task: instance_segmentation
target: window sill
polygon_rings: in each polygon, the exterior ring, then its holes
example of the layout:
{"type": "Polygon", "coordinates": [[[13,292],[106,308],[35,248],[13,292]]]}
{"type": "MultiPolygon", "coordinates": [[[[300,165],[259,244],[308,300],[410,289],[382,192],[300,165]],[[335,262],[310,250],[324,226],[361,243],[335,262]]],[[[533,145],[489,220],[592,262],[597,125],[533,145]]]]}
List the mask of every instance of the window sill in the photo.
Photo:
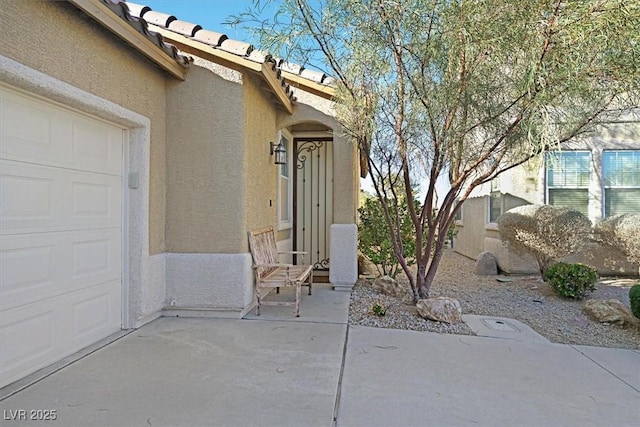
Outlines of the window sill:
{"type": "Polygon", "coordinates": [[[282,231],[289,230],[293,228],[291,222],[282,222],[277,225],[277,231],[282,231]]]}
{"type": "Polygon", "coordinates": [[[488,230],[494,231],[498,231],[498,224],[496,223],[488,223],[485,225],[485,229],[488,230]]]}

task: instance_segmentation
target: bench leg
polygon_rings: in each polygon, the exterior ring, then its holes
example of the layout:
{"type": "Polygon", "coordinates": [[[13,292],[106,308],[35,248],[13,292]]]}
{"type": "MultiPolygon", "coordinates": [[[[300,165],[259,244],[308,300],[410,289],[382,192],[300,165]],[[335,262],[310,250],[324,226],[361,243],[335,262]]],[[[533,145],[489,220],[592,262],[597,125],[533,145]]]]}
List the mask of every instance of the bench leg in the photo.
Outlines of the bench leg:
{"type": "Polygon", "coordinates": [[[308,295],[312,295],[312,291],[313,275],[313,270],[312,270],[308,280],[309,280],[309,288],[308,295]]]}
{"type": "Polygon", "coordinates": [[[259,288],[256,288],[256,296],[257,300],[256,305],[256,315],[259,316],[260,314],[260,308],[262,300],[261,292],[260,292],[259,288]]]}
{"type": "Polygon", "coordinates": [[[300,300],[301,288],[301,284],[302,283],[298,282],[296,284],[296,294],[295,311],[296,317],[299,317],[300,316],[299,311],[300,313],[300,300]]]}

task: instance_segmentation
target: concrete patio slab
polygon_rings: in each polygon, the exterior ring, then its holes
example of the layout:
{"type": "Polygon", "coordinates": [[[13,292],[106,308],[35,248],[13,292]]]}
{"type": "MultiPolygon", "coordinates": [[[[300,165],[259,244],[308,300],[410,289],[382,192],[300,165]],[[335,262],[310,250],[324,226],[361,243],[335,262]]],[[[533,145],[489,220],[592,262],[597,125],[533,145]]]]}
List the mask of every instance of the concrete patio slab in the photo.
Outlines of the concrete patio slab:
{"type": "MultiPolygon", "coordinates": [[[[573,348],[614,375],[616,376],[639,392],[640,392],[640,355],[637,351],[624,349],[616,349],[588,346],[572,345],[573,348]]],[[[640,406],[638,406],[638,412],[640,412],[640,406]]]]}
{"type": "MultiPolygon", "coordinates": [[[[350,298],[350,293],[346,292],[337,292],[333,289],[333,285],[328,283],[314,283],[312,287],[312,295],[308,295],[308,288],[304,287],[302,289],[300,311],[300,317],[296,318],[294,312],[294,308],[287,306],[262,306],[260,316],[256,315],[254,309],[245,315],[243,319],[276,320],[281,320],[303,322],[327,322],[345,324],[348,322],[348,310],[350,298]]],[[[268,301],[295,301],[295,288],[292,287],[280,288],[280,295],[273,291],[264,299],[268,301]]]]}
{"type": "Polygon", "coordinates": [[[56,410],[56,425],[63,426],[327,426],[331,424],[341,366],[346,325],[332,324],[212,319],[161,318],[80,360],[1,402],[0,407],[4,416],[3,427],[16,426],[43,425],[43,421],[29,420],[30,410],[56,410]],[[26,410],[27,420],[6,420],[18,410],[26,410]]]}
{"type": "MultiPolygon", "coordinates": [[[[470,336],[462,336],[350,326],[348,345],[337,420],[337,426],[425,426],[631,426],[640,425],[640,392],[580,354],[570,346],[470,336]]],[[[626,364],[622,370],[633,369],[633,365],[626,364]]]]}
{"type": "MultiPolygon", "coordinates": [[[[263,316],[248,319],[161,318],[98,349],[92,348],[80,353],[78,360],[40,379],[35,377],[28,387],[0,401],[3,426],[47,425],[29,417],[54,409],[59,426],[319,426],[348,427],[371,426],[633,426],[640,425],[640,355],[639,351],[553,344],[519,333],[518,338],[463,336],[346,325],[349,293],[331,291],[330,285],[318,285],[307,299],[300,318],[295,318],[290,307],[265,307],[263,316]]],[[[483,322],[487,328],[510,334],[524,328],[514,319],[504,319],[499,323],[483,322]]]]}

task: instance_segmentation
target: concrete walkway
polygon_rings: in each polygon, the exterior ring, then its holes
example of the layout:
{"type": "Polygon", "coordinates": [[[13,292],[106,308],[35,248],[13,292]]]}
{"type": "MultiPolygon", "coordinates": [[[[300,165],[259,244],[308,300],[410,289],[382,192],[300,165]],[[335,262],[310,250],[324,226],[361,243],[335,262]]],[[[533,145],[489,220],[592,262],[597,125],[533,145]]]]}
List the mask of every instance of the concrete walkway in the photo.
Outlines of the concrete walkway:
{"type": "Polygon", "coordinates": [[[314,285],[314,295],[303,297],[301,318],[294,318],[289,307],[265,307],[260,318],[250,315],[245,320],[161,318],[39,380],[36,375],[22,383],[35,382],[18,392],[15,386],[1,390],[2,426],[56,425],[70,426],[426,426],[640,426],[640,355],[638,351],[552,344],[539,340],[522,340],[499,337],[463,336],[346,326],[349,294],[330,290],[328,286],[314,285]],[[32,415],[44,415],[31,410],[55,411],[56,422],[30,420],[32,415]]]}

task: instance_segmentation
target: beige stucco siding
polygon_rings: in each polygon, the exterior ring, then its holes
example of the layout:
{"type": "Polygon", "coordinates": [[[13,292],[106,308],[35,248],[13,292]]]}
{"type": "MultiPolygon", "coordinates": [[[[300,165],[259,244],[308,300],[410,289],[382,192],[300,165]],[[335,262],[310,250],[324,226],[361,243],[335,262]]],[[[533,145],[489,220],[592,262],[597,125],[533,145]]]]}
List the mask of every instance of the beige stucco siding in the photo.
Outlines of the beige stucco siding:
{"type": "Polygon", "coordinates": [[[189,71],[186,82],[175,81],[168,83],[167,102],[168,115],[167,140],[167,203],[166,220],[167,252],[180,253],[235,253],[243,251],[246,237],[242,230],[245,212],[243,205],[243,161],[244,151],[242,145],[244,108],[243,89],[241,84],[223,79],[210,70],[194,64],[189,71]]]}
{"type": "MultiPolygon", "coordinates": [[[[274,105],[268,97],[268,93],[261,89],[261,81],[253,75],[249,74],[245,76],[243,88],[245,101],[243,108],[245,132],[244,139],[244,156],[242,164],[244,180],[244,204],[246,211],[243,231],[258,229],[267,226],[275,226],[277,211],[277,179],[278,167],[274,163],[274,159],[270,154],[270,141],[276,142],[277,136],[276,119],[277,113],[274,105]]],[[[243,241],[244,249],[248,250],[246,235],[243,241]]]]}
{"type": "Polygon", "coordinates": [[[0,54],[147,117],[151,120],[150,196],[150,253],[164,252],[165,172],[165,81],[169,78],[154,65],[135,51],[127,47],[121,40],[104,29],[73,6],[65,2],[51,2],[28,0],[0,0],[0,54]]]}
{"type": "Polygon", "coordinates": [[[475,259],[479,253],[484,250],[484,238],[487,233],[486,227],[487,221],[487,203],[485,197],[468,198],[463,204],[461,208],[462,212],[462,221],[459,222],[457,227],[458,233],[454,241],[454,247],[455,251],[471,258],[475,259]]]}

